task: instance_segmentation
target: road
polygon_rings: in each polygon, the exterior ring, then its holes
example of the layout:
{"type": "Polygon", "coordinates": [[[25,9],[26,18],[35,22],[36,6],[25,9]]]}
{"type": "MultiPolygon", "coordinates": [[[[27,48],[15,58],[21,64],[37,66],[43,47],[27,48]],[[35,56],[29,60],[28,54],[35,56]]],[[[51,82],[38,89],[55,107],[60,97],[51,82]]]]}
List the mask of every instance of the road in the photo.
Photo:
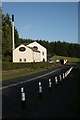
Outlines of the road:
{"type": "Polygon", "coordinates": [[[80,105],[79,102],[80,98],[79,89],[78,84],[79,86],[79,79],[80,79],[78,67],[74,66],[73,69],[69,75],[60,83],[58,83],[57,89],[55,86],[54,80],[55,76],[57,76],[59,82],[59,75],[64,73],[72,66],[68,65],[56,70],[54,70],[52,69],[45,72],[40,72],[40,73],[27,76],[23,77],[17,78],[3,82],[3,85],[1,89],[2,89],[2,117],[5,118],[11,119],[12,118],[52,118],[74,118],[80,117],[79,114],[79,109],[80,105]],[[21,104],[21,87],[24,87],[25,91],[26,99],[26,104],[24,109],[22,109],[21,104]],[[43,90],[42,96],[41,100],[39,97],[38,90],[38,82],[41,81],[43,90]],[[48,81],[50,77],[52,81],[52,91],[49,91],[48,85],[48,81]]]}

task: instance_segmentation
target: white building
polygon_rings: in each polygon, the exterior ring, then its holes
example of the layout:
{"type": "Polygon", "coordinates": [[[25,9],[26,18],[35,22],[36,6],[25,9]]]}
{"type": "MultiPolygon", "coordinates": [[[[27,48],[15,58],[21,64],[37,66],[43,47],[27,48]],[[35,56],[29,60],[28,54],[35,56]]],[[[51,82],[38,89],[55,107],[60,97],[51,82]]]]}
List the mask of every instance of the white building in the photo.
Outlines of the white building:
{"type": "Polygon", "coordinates": [[[16,48],[15,49],[14,36],[14,15],[12,15],[12,55],[13,59],[12,57],[13,62],[38,62],[47,61],[47,49],[38,43],[36,42],[31,43],[27,45],[26,43],[24,44],[22,44],[16,48]]]}
{"type": "Polygon", "coordinates": [[[13,62],[38,62],[47,61],[47,49],[42,46],[38,43],[36,42],[34,42],[27,45],[25,44],[22,44],[15,49],[13,51],[13,62]]]}

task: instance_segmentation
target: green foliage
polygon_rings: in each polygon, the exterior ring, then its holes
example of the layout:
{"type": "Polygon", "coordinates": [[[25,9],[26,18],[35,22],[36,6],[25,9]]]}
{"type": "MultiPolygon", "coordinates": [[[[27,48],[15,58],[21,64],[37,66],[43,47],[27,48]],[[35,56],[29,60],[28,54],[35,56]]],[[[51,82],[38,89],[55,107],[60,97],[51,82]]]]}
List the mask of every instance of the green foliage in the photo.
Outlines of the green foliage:
{"type": "MultiPolygon", "coordinates": [[[[70,57],[74,57],[79,58],[80,56],[80,44],[76,44],[64,42],[59,41],[55,42],[57,41],[53,42],[49,42],[44,40],[36,40],[36,42],[37,42],[46,48],[47,48],[48,55],[56,55],[70,57]]],[[[34,41],[35,40],[28,39],[24,39],[20,38],[20,43],[30,43],[34,41]]]]}
{"type": "Polygon", "coordinates": [[[10,55],[11,51],[11,26],[10,17],[7,13],[6,16],[2,15],[2,53],[3,57],[6,57],[10,55]]]}
{"type": "MultiPolygon", "coordinates": [[[[5,15],[2,14],[2,53],[3,61],[11,61],[12,53],[12,28],[11,19],[8,13],[5,15]]],[[[16,48],[19,44],[20,45],[19,35],[17,30],[15,26],[14,28],[14,32],[15,46],[16,48]]]]}
{"type": "Polygon", "coordinates": [[[28,68],[35,69],[42,68],[46,68],[50,66],[51,66],[49,62],[45,62],[35,63],[17,63],[7,62],[3,62],[2,65],[2,70],[11,70],[15,69],[28,68]]]}
{"type": "Polygon", "coordinates": [[[66,60],[67,59],[69,63],[78,62],[80,62],[80,58],[69,57],[59,56],[55,56],[55,60],[58,60],[56,59],[61,60],[66,60]]]}
{"type": "Polygon", "coordinates": [[[1,62],[2,54],[2,11],[0,6],[0,60],[1,62]]]}
{"type": "Polygon", "coordinates": [[[19,34],[18,33],[17,28],[14,27],[14,35],[15,47],[18,47],[20,44],[19,34]]]}

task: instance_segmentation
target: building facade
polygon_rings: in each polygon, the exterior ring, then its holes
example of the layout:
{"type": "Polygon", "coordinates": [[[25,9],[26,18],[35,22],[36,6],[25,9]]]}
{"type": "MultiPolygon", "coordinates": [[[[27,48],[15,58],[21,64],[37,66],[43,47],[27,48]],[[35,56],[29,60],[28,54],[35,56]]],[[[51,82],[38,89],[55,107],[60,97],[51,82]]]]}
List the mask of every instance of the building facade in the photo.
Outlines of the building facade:
{"type": "Polygon", "coordinates": [[[26,63],[35,62],[41,62],[45,61],[46,63],[47,59],[47,49],[38,43],[36,42],[32,42],[34,43],[31,43],[27,45],[22,44],[13,50],[13,62],[17,63],[18,62],[26,63]]]}

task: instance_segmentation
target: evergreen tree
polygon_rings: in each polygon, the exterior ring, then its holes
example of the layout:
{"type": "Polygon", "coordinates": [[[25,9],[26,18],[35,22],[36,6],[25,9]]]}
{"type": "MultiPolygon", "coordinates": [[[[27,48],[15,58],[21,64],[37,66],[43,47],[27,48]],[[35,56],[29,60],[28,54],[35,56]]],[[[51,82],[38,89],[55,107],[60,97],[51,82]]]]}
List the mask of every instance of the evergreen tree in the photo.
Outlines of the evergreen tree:
{"type": "Polygon", "coordinates": [[[2,10],[0,6],[0,60],[2,56],[2,10]]]}
{"type": "Polygon", "coordinates": [[[10,57],[11,51],[11,47],[12,49],[11,42],[11,21],[9,20],[11,20],[9,15],[7,12],[6,16],[2,15],[2,54],[5,59],[6,59],[6,58],[10,60],[12,58],[10,57]]]}
{"type": "Polygon", "coordinates": [[[14,26],[14,38],[15,44],[15,48],[19,46],[20,44],[19,35],[17,30],[14,26]]]}

